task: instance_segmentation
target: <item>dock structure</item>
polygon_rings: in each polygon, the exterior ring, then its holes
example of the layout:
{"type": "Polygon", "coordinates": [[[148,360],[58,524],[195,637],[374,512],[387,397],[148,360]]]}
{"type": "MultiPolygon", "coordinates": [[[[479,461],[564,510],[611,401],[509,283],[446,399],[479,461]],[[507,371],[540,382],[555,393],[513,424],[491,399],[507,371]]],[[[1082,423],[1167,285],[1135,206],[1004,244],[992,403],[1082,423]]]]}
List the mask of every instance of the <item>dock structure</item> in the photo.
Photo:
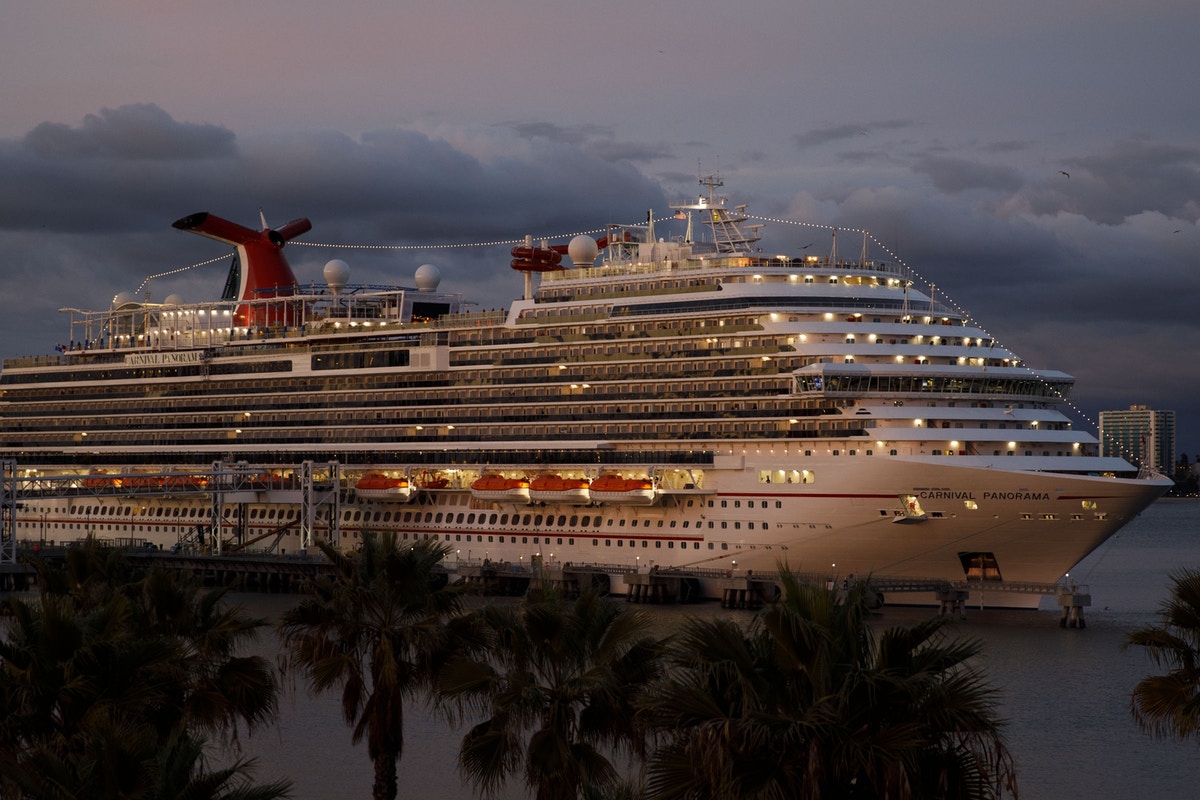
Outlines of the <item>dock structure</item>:
{"type": "Polygon", "coordinates": [[[1083,609],[1091,604],[1091,595],[1086,587],[1081,587],[1072,583],[1061,587],[1057,597],[1058,606],[1062,609],[1059,627],[1084,629],[1086,626],[1083,609]]]}
{"type": "Polygon", "coordinates": [[[522,596],[527,593],[536,574],[527,565],[515,565],[504,562],[493,562],[485,560],[481,562],[460,562],[452,567],[447,566],[447,571],[456,575],[459,581],[476,588],[484,594],[506,596],[522,596]]]}
{"type": "Polygon", "coordinates": [[[745,574],[738,575],[730,574],[717,580],[722,607],[727,608],[756,610],[768,603],[776,601],[780,596],[780,590],[774,575],[755,575],[749,570],[745,574]]]}
{"type": "Polygon", "coordinates": [[[653,569],[646,572],[638,572],[627,574],[624,578],[627,590],[626,601],[632,603],[652,603],[656,604],[681,602],[684,596],[685,578],[679,575],[660,573],[653,569]]]}

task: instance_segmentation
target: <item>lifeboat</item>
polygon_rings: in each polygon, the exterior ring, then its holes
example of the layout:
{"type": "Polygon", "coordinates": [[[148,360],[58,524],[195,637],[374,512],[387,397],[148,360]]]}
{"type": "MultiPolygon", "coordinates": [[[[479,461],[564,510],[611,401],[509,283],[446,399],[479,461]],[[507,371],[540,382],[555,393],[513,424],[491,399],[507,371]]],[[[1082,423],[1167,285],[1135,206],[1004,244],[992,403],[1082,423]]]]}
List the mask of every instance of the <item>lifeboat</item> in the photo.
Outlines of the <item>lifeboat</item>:
{"type": "Polygon", "coordinates": [[[627,478],[619,475],[606,474],[600,476],[590,483],[589,492],[591,499],[595,502],[634,505],[652,505],[657,501],[658,493],[652,480],[646,477],[627,478]]]}
{"type": "Polygon", "coordinates": [[[101,470],[94,470],[82,481],[82,485],[86,488],[95,489],[119,487],[123,484],[121,478],[108,476],[107,473],[101,470]]]}
{"type": "Polygon", "coordinates": [[[355,483],[356,494],[359,498],[371,500],[409,500],[412,495],[412,489],[408,480],[403,477],[393,477],[378,473],[370,473],[361,478],[355,483]]]}
{"type": "Polygon", "coordinates": [[[128,477],[124,480],[122,485],[129,488],[144,489],[155,489],[164,487],[165,479],[163,476],[153,475],[136,475],[128,477]]]}
{"type": "Polygon", "coordinates": [[[450,483],[449,479],[437,473],[432,473],[428,471],[424,471],[413,480],[417,488],[430,490],[443,489],[447,488],[450,483]]]}
{"type": "Polygon", "coordinates": [[[471,496],[477,499],[488,501],[513,501],[528,502],[530,498],[530,482],[524,478],[511,478],[496,474],[490,474],[480,477],[471,484],[471,496]]]}
{"type": "Polygon", "coordinates": [[[567,504],[586,504],[590,500],[589,485],[589,480],[578,478],[566,478],[556,475],[543,475],[535,478],[531,481],[529,488],[529,497],[532,502],[567,504]]]}
{"type": "Polygon", "coordinates": [[[562,270],[561,262],[562,254],[555,249],[539,247],[523,246],[517,246],[511,249],[512,258],[511,267],[515,270],[526,272],[545,272],[562,270]]]}

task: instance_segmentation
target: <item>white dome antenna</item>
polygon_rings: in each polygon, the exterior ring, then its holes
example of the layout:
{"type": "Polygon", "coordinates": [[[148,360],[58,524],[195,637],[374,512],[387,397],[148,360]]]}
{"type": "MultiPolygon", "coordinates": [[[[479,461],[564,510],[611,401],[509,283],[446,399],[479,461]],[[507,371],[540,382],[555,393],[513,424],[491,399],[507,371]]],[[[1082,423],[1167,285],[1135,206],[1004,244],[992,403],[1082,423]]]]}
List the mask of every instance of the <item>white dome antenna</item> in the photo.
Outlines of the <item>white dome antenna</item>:
{"type": "Polygon", "coordinates": [[[568,246],[568,255],[575,269],[582,269],[592,267],[599,252],[598,242],[588,235],[580,235],[573,238],[568,246]]]}
{"type": "Polygon", "coordinates": [[[440,283],[442,277],[441,270],[433,264],[423,264],[415,270],[414,278],[416,286],[419,290],[431,292],[436,290],[440,283]]]}
{"type": "Polygon", "coordinates": [[[323,276],[328,286],[334,295],[338,295],[345,286],[349,277],[350,267],[344,260],[338,259],[334,259],[327,262],[323,269],[323,276]]]}

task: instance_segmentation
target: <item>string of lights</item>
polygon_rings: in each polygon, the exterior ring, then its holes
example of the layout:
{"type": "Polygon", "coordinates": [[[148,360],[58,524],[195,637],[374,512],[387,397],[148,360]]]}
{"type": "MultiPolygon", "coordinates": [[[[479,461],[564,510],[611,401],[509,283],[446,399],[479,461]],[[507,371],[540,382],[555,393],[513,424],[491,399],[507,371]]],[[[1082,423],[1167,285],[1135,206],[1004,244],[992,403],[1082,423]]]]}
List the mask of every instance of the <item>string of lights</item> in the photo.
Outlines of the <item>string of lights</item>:
{"type": "Polygon", "coordinates": [[[211,259],[159,273],[146,276],[135,292],[135,295],[139,295],[149,282],[155,279],[172,276],[178,274],[200,267],[219,262],[226,261],[229,257],[227,254],[211,259]]]}
{"type": "MultiPolygon", "coordinates": [[[[448,250],[519,245],[524,244],[525,238],[463,243],[447,243],[390,245],[366,244],[346,244],[305,241],[294,241],[289,244],[308,247],[355,250],[395,250],[399,251],[430,250],[448,250]]],[[[532,237],[535,241],[570,238],[582,235],[594,235],[605,232],[605,227],[572,233],[536,236],[532,237]]]]}
{"type": "MultiPolygon", "coordinates": [[[[752,215],[746,215],[759,221],[838,232],[842,231],[864,235],[884,253],[927,287],[932,295],[936,285],[922,275],[869,231],[861,228],[842,228],[824,224],[765,217],[752,215]]],[[[1098,431],[1098,423],[1062,394],[1022,361],[1021,366],[1034,378],[1076,413],[1079,418],[1098,431]]],[[[1011,352],[997,337],[992,334],[965,309],[943,292],[942,301],[960,314],[973,325],[985,333],[998,345],[1011,352]]]]}
{"type": "MultiPolygon", "coordinates": [[[[349,250],[386,250],[407,251],[446,250],[508,246],[524,244],[525,238],[463,243],[402,244],[355,244],[302,241],[293,241],[288,244],[294,246],[349,250]]],[[[226,260],[228,255],[214,258],[159,273],[146,276],[134,294],[140,294],[149,282],[155,279],[176,275],[190,270],[226,260]]],[[[573,233],[533,236],[534,241],[571,238],[582,235],[594,236],[605,232],[608,228],[597,228],[573,233]]],[[[656,223],[672,219],[672,217],[665,217],[654,220],[656,223]]]]}

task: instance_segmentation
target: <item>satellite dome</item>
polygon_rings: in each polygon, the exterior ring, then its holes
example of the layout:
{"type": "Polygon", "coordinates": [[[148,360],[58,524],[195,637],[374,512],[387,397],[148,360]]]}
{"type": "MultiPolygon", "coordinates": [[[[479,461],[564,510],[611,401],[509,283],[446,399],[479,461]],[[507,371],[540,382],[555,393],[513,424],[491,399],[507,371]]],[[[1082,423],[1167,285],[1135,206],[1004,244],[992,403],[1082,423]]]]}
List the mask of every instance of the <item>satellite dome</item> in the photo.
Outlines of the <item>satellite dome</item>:
{"type": "Polygon", "coordinates": [[[163,305],[172,306],[178,306],[183,304],[183,300],[181,296],[173,293],[167,296],[163,301],[163,305]]]}
{"type": "Polygon", "coordinates": [[[323,276],[331,291],[335,294],[339,293],[345,286],[349,276],[350,269],[348,264],[344,260],[338,259],[334,259],[327,262],[323,269],[323,276]]]}
{"type": "Polygon", "coordinates": [[[568,254],[575,268],[579,269],[592,267],[599,252],[598,243],[588,235],[579,235],[572,239],[568,246],[568,254]]]}
{"type": "Polygon", "coordinates": [[[414,277],[417,288],[422,291],[433,291],[437,289],[442,276],[439,268],[432,264],[423,264],[417,268],[414,277]]]}

